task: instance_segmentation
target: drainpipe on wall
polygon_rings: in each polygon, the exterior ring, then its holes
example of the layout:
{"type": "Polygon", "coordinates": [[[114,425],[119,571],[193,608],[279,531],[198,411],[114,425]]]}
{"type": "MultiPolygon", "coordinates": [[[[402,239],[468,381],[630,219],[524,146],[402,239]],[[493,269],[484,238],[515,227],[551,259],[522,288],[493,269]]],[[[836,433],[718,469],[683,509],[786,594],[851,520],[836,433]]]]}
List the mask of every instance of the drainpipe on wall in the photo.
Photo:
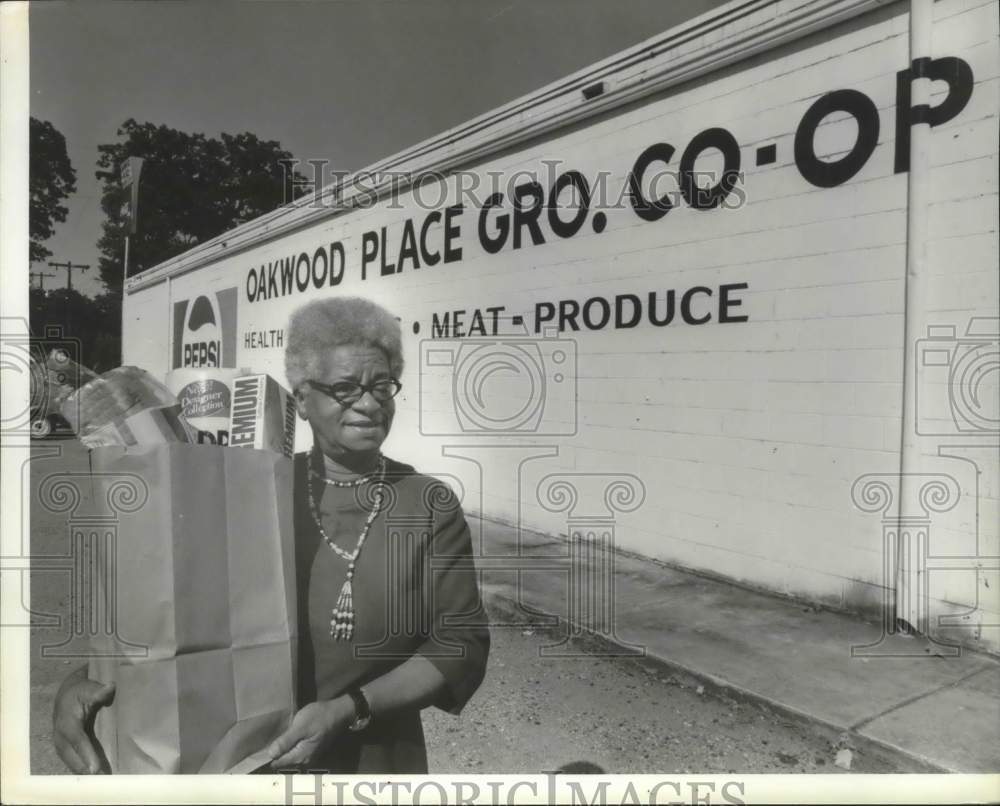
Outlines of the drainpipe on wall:
{"type": "MultiPolygon", "coordinates": [[[[930,124],[923,122],[911,126],[907,186],[907,205],[904,328],[903,403],[900,454],[900,474],[898,524],[896,547],[895,624],[905,630],[911,628],[926,635],[930,625],[922,622],[919,591],[925,580],[918,578],[918,534],[906,523],[907,507],[915,500],[920,479],[914,476],[921,470],[920,443],[915,422],[916,366],[916,343],[925,330],[925,318],[928,307],[927,246],[930,193],[930,124]]],[[[910,0],[909,31],[910,64],[920,58],[932,56],[933,0],[910,0]]],[[[911,108],[930,101],[930,79],[915,79],[911,85],[911,108]]]]}

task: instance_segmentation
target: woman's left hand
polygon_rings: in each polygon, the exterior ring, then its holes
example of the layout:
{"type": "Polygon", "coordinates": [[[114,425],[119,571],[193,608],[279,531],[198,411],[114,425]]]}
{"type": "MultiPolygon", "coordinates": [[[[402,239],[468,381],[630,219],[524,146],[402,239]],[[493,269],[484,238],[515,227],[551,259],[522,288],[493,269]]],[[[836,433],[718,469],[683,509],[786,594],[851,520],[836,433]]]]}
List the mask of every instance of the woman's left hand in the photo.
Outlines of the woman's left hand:
{"type": "Polygon", "coordinates": [[[307,705],[297,712],[287,730],[273,741],[267,750],[271,757],[270,768],[275,769],[285,766],[308,764],[314,759],[322,747],[343,733],[354,719],[354,703],[349,697],[340,697],[334,700],[315,702],[307,705]]]}

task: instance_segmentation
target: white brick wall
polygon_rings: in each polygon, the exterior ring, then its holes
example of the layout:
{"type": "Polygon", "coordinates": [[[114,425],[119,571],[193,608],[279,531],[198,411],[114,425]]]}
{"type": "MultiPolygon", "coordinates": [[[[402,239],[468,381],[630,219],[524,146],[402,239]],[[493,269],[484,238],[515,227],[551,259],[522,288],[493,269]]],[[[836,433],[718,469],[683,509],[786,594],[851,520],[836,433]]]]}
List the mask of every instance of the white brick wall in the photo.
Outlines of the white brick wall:
{"type": "MultiPolygon", "coordinates": [[[[952,326],[962,338],[972,317],[990,317],[997,328],[1000,264],[997,143],[1000,58],[1000,19],[996,2],[935,2],[932,56],[960,55],[973,66],[975,85],[968,105],[960,118],[931,130],[931,176],[928,226],[925,307],[911,312],[919,339],[929,326],[952,326]]],[[[918,423],[917,457],[911,472],[954,479],[960,491],[952,509],[932,516],[929,527],[928,607],[923,615],[932,634],[946,641],[965,640],[996,651],[1000,643],[1000,574],[996,571],[1000,550],[1000,508],[997,490],[1000,485],[1000,438],[996,425],[1000,400],[1000,373],[996,353],[998,332],[992,334],[992,359],[984,353],[977,366],[986,370],[976,391],[983,411],[994,419],[992,428],[962,432],[945,416],[929,428],[926,422],[918,423]],[[944,625],[939,619],[957,614],[960,627],[944,625]],[[960,566],[959,571],[934,568],[935,564],[960,566]]],[[[950,376],[934,367],[914,379],[913,389],[908,391],[908,405],[919,404],[920,411],[950,412],[948,396],[972,393],[972,374],[950,376]]],[[[945,84],[935,83],[931,103],[938,103],[945,84]]],[[[975,345],[957,348],[951,366],[959,368],[958,357],[975,345]]]]}
{"type": "MultiPolygon", "coordinates": [[[[608,189],[617,195],[638,153],[656,141],[675,145],[672,170],[695,133],[719,125],[732,132],[740,146],[747,202],[741,209],[696,211],[681,203],[659,222],[643,222],[627,207],[607,210],[607,230],[597,235],[588,221],[576,236],[562,241],[542,222],[547,243],[488,256],[476,241],[477,210],[467,208],[461,219],[462,261],[360,280],[361,232],[386,226],[394,254],[406,219],[424,220],[410,194],[403,194],[402,209],[375,208],[343,215],[174,280],[174,299],[197,292],[209,276],[241,287],[240,329],[281,327],[295,306],[322,293],[366,295],[403,318],[407,366],[397,420],[386,451],[423,469],[460,476],[468,509],[512,521],[520,510],[529,528],[566,532],[566,515],[547,512],[535,498],[536,484],[547,473],[636,474],[646,486],[646,501],[636,511],[616,516],[620,545],[641,554],[841,606],[871,608],[882,600],[882,539],[880,518],[852,506],[850,485],[864,473],[899,473],[903,385],[907,174],[894,174],[896,72],[909,66],[907,3],[899,3],[670,92],[510,150],[470,169],[478,172],[544,170],[541,160],[558,159],[594,180],[599,171],[609,171],[608,189]],[[565,332],[577,353],[576,432],[564,436],[420,435],[419,424],[441,425],[450,414],[450,374],[440,369],[420,377],[420,341],[429,337],[431,312],[501,305],[531,321],[536,302],[656,292],[743,282],[750,286],[739,294],[750,322],[565,332]],[[862,91],[879,109],[879,134],[875,151],[856,175],[836,188],[815,188],[801,176],[792,156],[795,128],[813,101],[838,88],[862,91]],[[335,240],[344,240],[348,269],[339,288],[248,304],[242,289],[249,268],[335,240]],[[553,446],[559,455],[526,462],[518,489],[509,452],[482,450],[486,489],[470,463],[441,455],[444,447],[477,444],[553,446]],[[774,143],[776,162],[756,167],[756,148],[774,143]]],[[[929,256],[931,267],[929,320],[964,323],[970,315],[997,315],[997,2],[936,2],[935,55],[959,55],[971,64],[977,81],[969,105],[956,119],[934,130],[929,256]]],[[[815,149],[822,159],[839,159],[853,144],[858,125],[839,112],[828,117],[816,132],[815,149]]],[[[983,589],[974,576],[950,573],[936,597],[938,612],[951,612],[983,589]]],[[[998,482],[994,476],[980,495],[980,538],[994,541],[998,482]]],[[[280,349],[241,353],[239,362],[284,377],[280,349]]],[[[939,532],[945,543],[968,545],[970,522],[966,511],[939,532]]],[[[497,381],[487,393],[498,401],[505,388],[497,381]]],[[[998,645],[983,629],[984,646],[998,645]]]]}

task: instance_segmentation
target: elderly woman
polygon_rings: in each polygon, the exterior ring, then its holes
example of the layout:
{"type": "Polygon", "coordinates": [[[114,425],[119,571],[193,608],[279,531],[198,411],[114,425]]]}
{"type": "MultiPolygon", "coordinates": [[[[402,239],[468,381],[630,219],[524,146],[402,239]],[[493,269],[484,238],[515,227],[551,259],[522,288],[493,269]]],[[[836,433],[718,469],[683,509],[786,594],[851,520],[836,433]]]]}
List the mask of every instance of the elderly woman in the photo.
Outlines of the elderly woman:
{"type": "MultiPolygon", "coordinates": [[[[428,767],[419,711],[432,704],[457,715],[482,681],[490,642],[473,565],[470,533],[457,499],[444,484],[382,454],[380,449],[391,429],[403,365],[400,325],[386,310],[362,298],[336,298],[309,303],[293,314],[286,335],[286,377],[294,391],[298,414],[312,427],[313,449],[295,458],[296,561],[298,590],[300,708],[285,731],[268,746],[269,772],[290,769],[337,772],[426,773],[428,767]]],[[[100,771],[97,755],[84,727],[96,709],[109,702],[114,690],[87,679],[80,670],[66,679],[57,696],[54,715],[56,749],[66,764],[77,773],[100,771]]]]}

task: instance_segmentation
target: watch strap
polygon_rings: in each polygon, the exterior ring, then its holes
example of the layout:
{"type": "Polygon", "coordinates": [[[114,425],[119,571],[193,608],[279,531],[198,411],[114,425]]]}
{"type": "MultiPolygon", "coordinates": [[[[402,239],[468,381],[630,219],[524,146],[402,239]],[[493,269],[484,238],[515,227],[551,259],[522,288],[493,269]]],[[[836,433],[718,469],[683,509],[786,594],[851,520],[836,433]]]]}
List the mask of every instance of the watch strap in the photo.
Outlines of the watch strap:
{"type": "Polygon", "coordinates": [[[368,699],[360,688],[353,688],[348,690],[347,695],[353,700],[355,711],[355,719],[348,727],[348,731],[357,732],[363,730],[369,725],[372,719],[372,715],[370,705],[368,699]]]}

